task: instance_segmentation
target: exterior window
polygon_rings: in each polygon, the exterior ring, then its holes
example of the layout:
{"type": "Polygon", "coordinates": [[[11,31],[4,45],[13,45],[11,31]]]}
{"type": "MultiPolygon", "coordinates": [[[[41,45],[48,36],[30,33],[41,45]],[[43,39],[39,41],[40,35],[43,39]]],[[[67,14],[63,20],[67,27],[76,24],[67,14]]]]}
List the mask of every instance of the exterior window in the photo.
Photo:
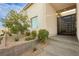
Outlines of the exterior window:
{"type": "Polygon", "coordinates": [[[36,16],[34,17],[32,17],[31,20],[31,25],[33,29],[37,29],[38,27],[39,22],[38,21],[38,17],[36,16]]]}

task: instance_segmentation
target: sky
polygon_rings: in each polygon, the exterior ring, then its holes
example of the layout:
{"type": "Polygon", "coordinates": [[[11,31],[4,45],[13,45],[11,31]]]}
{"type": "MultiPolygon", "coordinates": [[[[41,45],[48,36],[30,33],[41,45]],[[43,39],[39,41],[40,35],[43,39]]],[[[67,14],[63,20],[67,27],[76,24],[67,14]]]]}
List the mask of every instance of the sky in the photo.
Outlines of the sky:
{"type": "MultiPolygon", "coordinates": [[[[19,11],[23,9],[26,4],[27,3],[0,3],[0,16],[0,20],[3,20],[1,18],[5,18],[7,14],[10,10],[14,10],[18,12],[19,11]]],[[[0,23],[0,28],[3,28],[1,21],[0,23]]]]}

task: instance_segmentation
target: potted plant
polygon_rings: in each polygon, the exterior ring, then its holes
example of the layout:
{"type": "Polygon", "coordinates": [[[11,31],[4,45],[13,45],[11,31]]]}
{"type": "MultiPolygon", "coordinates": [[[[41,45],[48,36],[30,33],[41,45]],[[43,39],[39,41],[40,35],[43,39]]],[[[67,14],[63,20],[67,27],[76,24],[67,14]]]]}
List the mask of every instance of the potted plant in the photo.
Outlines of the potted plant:
{"type": "Polygon", "coordinates": [[[48,31],[44,29],[40,29],[38,35],[38,40],[43,43],[45,43],[48,38],[49,32],[48,31]]]}

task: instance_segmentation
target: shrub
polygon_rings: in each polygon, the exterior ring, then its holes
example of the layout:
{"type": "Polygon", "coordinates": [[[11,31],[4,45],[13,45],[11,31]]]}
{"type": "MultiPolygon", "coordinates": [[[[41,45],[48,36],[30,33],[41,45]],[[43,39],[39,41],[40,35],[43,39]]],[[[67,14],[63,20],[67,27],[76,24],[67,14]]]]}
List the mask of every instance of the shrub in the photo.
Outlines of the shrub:
{"type": "Polygon", "coordinates": [[[32,37],[28,36],[30,37],[26,37],[25,40],[27,41],[32,40],[32,37]]]}
{"type": "Polygon", "coordinates": [[[12,36],[12,34],[8,32],[7,34],[10,36],[12,36]]]}
{"type": "Polygon", "coordinates": [[[30,31],[27,31],[26,34],[26,36],[30,36],[30,31]]]}
{"type": "Polygon", "coordinates": [[[39,29],[38,37],[39,41],[44,43],[48,38],[49,32],[47,30],[43,29],[41,29],[40,31],[39,29]]]}
{"type": "Polygon", "coordinates": [[[1,34],[0,36],[4,36],[4,34],[1,34]]]}
{"type": "Polygon", "coordinates": [[[37,32],[36,31],[32,31],[31,34],[33,39],[35,39],[37,35],[37,32]]]}
{"type": "Polygon", "coordinates": [[[37,49],[38,48],[33,48],[33,52],[35,52],[37,49]]]}

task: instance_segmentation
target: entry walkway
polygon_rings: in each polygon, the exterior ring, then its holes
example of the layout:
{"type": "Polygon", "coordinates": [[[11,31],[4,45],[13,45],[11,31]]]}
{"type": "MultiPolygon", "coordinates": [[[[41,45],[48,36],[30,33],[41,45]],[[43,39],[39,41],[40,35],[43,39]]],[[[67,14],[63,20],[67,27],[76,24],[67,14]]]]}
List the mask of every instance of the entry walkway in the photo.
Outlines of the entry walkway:
{"type": "Polygon", "coordinates": [[[27,56],[79,56],[79,43],[76,38],[77,37],[71,36],[57,36],[55,37],[51,37],[49,41],[48,39],[48,42],[45,44],[38,44],[36,48],[37,48],[37,52],[36,50],[34,53],[32,49],[24,52],[25,53],[20,54],[24,56],[25,56],[29,55],[27,56]]]}

